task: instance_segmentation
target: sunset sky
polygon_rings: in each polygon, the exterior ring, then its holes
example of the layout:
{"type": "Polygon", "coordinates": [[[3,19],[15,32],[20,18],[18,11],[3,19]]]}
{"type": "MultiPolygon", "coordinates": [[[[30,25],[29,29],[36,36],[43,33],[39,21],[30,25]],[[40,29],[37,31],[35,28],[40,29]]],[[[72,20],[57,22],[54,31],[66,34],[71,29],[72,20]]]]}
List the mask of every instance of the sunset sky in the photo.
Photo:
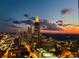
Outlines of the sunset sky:
{"type": "Polygon", "coordinates": [[[41,33],[50,33],[63,34],[79,34],[79,26],[77,27],[73,27],[75,26],[71,27],[64,27],[63,30],[41,30],[41,33]]]}
{"type": "Polygon", "coordinates": [[[64,24],[68,24],[79,25],[78,12],[78,0],[0,0],[0,31],[12,31],[10,30],[15,31],[17,31],[17,29],[26,30],[29,25],[22,23],[16,26],[13,26],[11,27],[7,25],[16,25],[12,23],[14,22],[12,21],[16,21],[16,20],[20,21],[27,20],[27,18],[23,16],[25,15],[23,14],[28,14],[31,18],[33,16],[34,17],[39,16],[39,18],[43,19],[47,19],[52,21],[63,20],[64,22],[64,24]]]}

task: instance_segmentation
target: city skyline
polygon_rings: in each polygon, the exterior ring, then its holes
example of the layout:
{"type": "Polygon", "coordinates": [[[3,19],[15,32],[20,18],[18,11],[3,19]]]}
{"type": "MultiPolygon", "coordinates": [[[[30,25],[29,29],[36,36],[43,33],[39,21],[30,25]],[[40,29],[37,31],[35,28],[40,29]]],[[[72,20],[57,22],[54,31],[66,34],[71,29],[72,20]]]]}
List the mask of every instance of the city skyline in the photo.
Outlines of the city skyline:
{"type": "Polygon", "coordinates": [[[49,0],[51,1],[47,0],[0,0],[0,29],[1,27],[0,31],[6,31],[4,30],[8,31],[15,30],[19,29],[26,30],[28,25],[24,23],[22,23],[17,25],[13,24],[13,21],[23,21],[28,19],[25,17],[24,18],[24,14],[28,14],[30,17],[34,17],[39,16],[40,19],[47,19],[51,21],[55,21],[60,20],[64,21],[65,24],[70,24],[77,25],[78,23],[78,19],[79,21],[78,16],[78,0],[49,0]],[[11,27],[8,25],[13,25],[11,27]],[[13,26],[14,25],[16,26],[13,26]]]}

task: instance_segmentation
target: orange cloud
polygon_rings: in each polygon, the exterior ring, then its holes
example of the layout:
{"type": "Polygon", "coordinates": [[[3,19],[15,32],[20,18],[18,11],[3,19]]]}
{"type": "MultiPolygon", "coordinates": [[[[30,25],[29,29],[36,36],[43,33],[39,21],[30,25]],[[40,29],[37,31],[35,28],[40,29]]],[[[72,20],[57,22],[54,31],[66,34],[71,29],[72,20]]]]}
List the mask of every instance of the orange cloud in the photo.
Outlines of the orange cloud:
{"type": "Polygon", "coordinates": [[[79,35],[79,27],[74,27],[76,26],[72,27],[65,27],[64,30],[65,32],[70,33],[78,33],[79,35]]]}
{"type": "Polygon", "coordinates": [[[71,26],[73,27],[68,26],[70,27],[64,27],[64,30],[41,30],[41,33],[51,33],[64,34],[79,34],[79,27],[71,26]]]}

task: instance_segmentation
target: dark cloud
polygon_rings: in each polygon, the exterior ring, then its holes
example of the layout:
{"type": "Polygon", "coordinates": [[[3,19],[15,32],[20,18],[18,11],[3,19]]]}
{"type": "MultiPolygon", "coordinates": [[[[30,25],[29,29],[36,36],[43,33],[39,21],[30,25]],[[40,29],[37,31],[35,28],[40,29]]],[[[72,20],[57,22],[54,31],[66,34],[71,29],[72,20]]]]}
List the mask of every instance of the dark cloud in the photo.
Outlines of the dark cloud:
{"type": "Polygon", "coordinates": [[[20,24],[22,22],[18,21],[13,21],[14,24],[20,24]]]}
{"type": "Polygon", "coordinates": [[[21,23],[29,24],[33,24],[33,21],[31,20],[23,20],[25,21],[21,21],[21,23]]]}
{"type": "Polygon", "coordinates": [[[29,15],[28,14],[24,14],[25,17],[29,18],[29,15]]]}
{"type": "Polygon", "coordinates": [[[36,18],[34,17],[29,17],[29,15],[28,14],[24,14],[24,16],[28,18],[30,20],[34,20],[36,18]]]}
{"type": "Polygon", "coordinates": [[[62,26],[63,26],[63,21],[62,20],[58,20],[56,21],[57,25],[62,26]]]}
{"type": "MultiPolygon", "coordinates": [[[[28,25],[34,24],[35,17],[31,17],[31,21],[30,19],[28,20],[24,20],[19,21],[17,20],[11,22],[14,24],[23,24],[21,23],[30,24],[28,25]]],[[[43,24],[48,24],[49,21],[46,19],[40,19],[40,23],[43,24]]]]}
{"type": "Polygon", "coordinates": [[[64,30],[61,28],[57,27],[57,26],[54,22],[53,24],[47,23],[49,24],[45,25],[47,27],[42,29],[53,30],[64,30]]]}
{"type": "Polygon", "coordinates": [[[20,21],[13,21],[14,24],[19,24],[23,23],[31,25],[32,23],[33,25],[33,21],[31,20],[24,20],[20,21]]]}
{"type": "Polygon", "coordinates": [[[63,9],[62,11],[61,9],[61,14],[65,14],[71,11],[71,9],[63,9]]]}

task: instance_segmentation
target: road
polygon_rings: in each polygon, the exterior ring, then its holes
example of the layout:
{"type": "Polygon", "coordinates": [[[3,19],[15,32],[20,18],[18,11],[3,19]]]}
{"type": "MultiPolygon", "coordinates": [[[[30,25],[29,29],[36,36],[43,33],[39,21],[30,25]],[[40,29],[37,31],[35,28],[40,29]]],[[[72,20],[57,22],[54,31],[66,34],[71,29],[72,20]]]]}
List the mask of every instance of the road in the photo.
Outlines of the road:
{"type": "MultiPolygon", "coordinates": [[[[28,58],[32,57],[33,58],[38,58],[37,54],[35,52],[31,51],[31,48],[29,44],[25,43],[25,46],[23,47],[26,47],[26,51],[27,49],[30,54],[28,57],[28,58]]],[[[11,50],[12,44],[10,46],[3,55],[2,58],[8,58],[9,54],[9,50],[11,50]]]]}
{"type": "Polygon", "coordinates": [[[33,51],[35,52],[31,51],[31,48],[29,44],[25,43],[26,50],[27,49],[30,53],[29,58],[30,56],[34,58],[38,58],[37,53],[36,55],[35,51],[33,51]]]}

